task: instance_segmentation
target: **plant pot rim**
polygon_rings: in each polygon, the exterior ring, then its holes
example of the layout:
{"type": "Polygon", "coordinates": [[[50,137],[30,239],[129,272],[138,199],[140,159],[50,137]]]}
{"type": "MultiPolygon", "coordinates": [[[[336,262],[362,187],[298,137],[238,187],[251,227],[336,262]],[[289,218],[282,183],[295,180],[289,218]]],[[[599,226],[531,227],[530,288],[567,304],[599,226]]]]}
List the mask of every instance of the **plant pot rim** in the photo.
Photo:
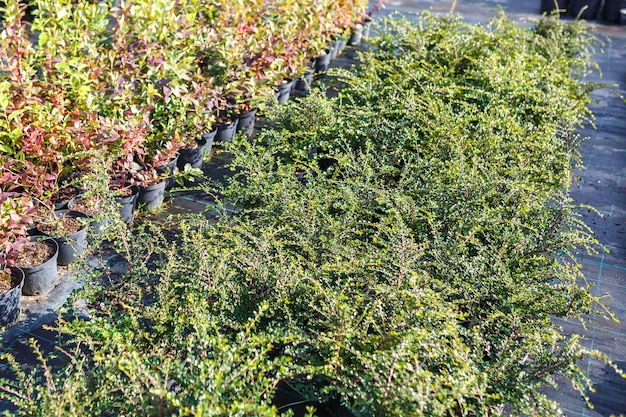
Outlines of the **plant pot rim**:
{"type": "Polygon", "coordinates": [[[55,249],[53,255],[48,259],[40,264],[31,267],[27,267],[20,265],[14,265],[23,271],[25,275],[30,272],[35,272],[46,267],[49,263],[54,262],[55,264],[59,253],[59,245],[57,241],[53,238],[49,236],[41,235],[32,236],[27,240],[35,242],[46,242],[53,245],[55,249]]]}
{"type": "Polygon", "coordinates": [[[130,187],[126,187],[124,188],[129,188],[131,190],[131,194],[126,196],[117,196],[116,195],[115,200],[119,203],[126,200],[126,199],[130,199],[134,198],[138,195],[139,191],[139,187],[136,185],[131,185],[130,187]]]}
{"type": "MultiPolygon", "coordinates": [[[[71,218],[82,218],[89,219],[90,216],[82,212],[76,210],[66,209],[54,211],[55,216],[59,219],[68,217],[71,218]]],[[[39,226],[46,223],[41,223],[37,226],[37,230],[42,234],[40,235],[55,238],[71,238],[75,237],[84,231],[88,227],[87,223],[83,224],[81,228],[75,232],[66,235],[56,234],[51,234],[41,230],[39,226]]]]}
{"type": "Polygon", "coordinates": [[[142,190],[153,190],[157,189],[161,187],[165,187],[169,181],[166,179],[161,180],[161,181],[144,186],[140,186],[139,189],[142,190]]]}
{"type": "Polygon", "coordinates": [[[21,294],[21,289],[23,285],[25,277],[25,273],[23,269],[18,266],[9,266],[11,279],[11,288],[3,292],[0,292],[0,296],[3,295],[8,294],[13,291],[19,290],[21,294]],[[15,282],[17,277],[19,277],[19,281],[15,282]],[[16,273],[22,274],[17,276],[16,273]]]}

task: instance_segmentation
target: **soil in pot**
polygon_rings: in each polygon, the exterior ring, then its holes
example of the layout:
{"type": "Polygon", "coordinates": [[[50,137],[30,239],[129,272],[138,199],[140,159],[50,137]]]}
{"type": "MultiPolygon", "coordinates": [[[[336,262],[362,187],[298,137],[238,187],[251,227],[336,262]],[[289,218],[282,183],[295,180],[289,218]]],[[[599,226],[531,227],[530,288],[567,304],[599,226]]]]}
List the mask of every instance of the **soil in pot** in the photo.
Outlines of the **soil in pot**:
{"type": "Polygon", "coordinates": [[[68,236],[84,229],[84,223],[77,217],[87,217],[86,215],[74,211],[72,214],[80,214],[80,216],[72,217],[65,215],[68,213],[58,213],[59,217],[55,222],[43,223],[38,226],[38,230],[48,236],[68,236]]]}
{"type": "Polygon", "coordinates": [[[80,212],[85,214],[91,217],[101,214],[103,211],[103,200],[97,197],[92,195],[93,196],[83,196],[72,199],[68,204],[68,208],[71,210],[80,212]]]}
{"type": "Polygon", "coordinates": [[[38,227],[41,233],[54,239],[59,247],[59,251],[57,259],[57,265],[66,266],[76,261],[83,253],[86,246],[87,214],[75,211],[65,210],[55,213],[57,219],[47,223],[41,223],[38,227]]]}
{"type": "Polygon", "coordinates": [[[58,245],[53,239],[47,239],[39,241],[32,242],[21,250],[14,263],[25,272],[24,282],[22,290],[22,294],[27,295],[42,295],[51,290],[55,283],[57,278],[57,267],[58,245]]]}
{"type": "Polygon", "coordinates": [[[21,308],[21,294],[24,281],[24,272],[19,268],[14,267],[10,269],[10,275],[7,276],[0,272],[0,326],[4,326],[9,325],[16,321],[19,315],[21,308]]]}
{"type": "MultiPolygon", "coordinates": [[[[80,196],[71,200],[68,204],[68,208],[71,210],[83,213],[90,217],[100,216],[105,212],[104,205],[105,204],[103,199],[95,195],[91,195],[87,196],[80,196]]],[[[102,219],[104,220],[90,221],[89,226],[90,232],[97,234],[100,233],[103,227],[110,222],[110,219],[102,219]]]]}
{"type": "Polygon", "coordinates": [[[71,185],[67,185],[67,186],[59,188],[56,192],[52,194],[51,199],[55,210],[60,210],[67,209],[69,201],[78,196],[83,192],[76,187],[71,185]]]}

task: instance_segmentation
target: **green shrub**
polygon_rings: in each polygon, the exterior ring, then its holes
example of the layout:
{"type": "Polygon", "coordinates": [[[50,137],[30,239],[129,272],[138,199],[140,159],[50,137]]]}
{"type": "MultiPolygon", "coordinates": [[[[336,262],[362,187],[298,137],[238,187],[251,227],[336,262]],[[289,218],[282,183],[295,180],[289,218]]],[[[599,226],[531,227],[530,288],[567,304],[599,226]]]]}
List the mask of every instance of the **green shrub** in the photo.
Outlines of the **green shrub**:
{"type": "Polygon", "coordinates": [[[590,67],[590,39],[580,25],[542,19],[533,30],[519,27],[500,16],[487,25],[468,25],[455,18],[424,15],[417,26],[406,21],[386,22],[372,52],[363,53],[361,67],[338,73],[345,86],[337,100],[314,94],[274,112],[275,130],[232,146],[234,177],[221,187],[204,186],[219,196],[216,222],[199,215],[177,217],[164,227],[136,228],[120,245],[129,270],[112,284],[96,270],[84,279],[91,283],[80,295],[88,305],[83,313],[72,303],[59,330],[66,336],[69,365],[57,374],[43,375],[48,384],[37,385],[32,375],[6,385],[23,416],[60,412],[64,415],[273,415],[281,411],[271,402],[279,382],[289,385],[306,401],[323,403],[336,398],[357,416],[452,415],[556,415],[559,407],[538,389],[562,375],[584,394],[590,382],[577,362],[591,355],[612,364],[603,353],[582,348],[577,336],[562,336],[550,317],[575,317],[604,308],[591,293],[573,253],[574,248],[601,249],[581,219],[567,192],[579,155],[574,127],[591,116],[585,106],[592,85],[576,79],[590,67]],[[568,51],[556,52],[551,42],[563,42],[568,51]],[[227,213],[226,203],[237,205],[237,215],[227,213]],[[88,314],[89,320],[69,319],[88,314]]]}

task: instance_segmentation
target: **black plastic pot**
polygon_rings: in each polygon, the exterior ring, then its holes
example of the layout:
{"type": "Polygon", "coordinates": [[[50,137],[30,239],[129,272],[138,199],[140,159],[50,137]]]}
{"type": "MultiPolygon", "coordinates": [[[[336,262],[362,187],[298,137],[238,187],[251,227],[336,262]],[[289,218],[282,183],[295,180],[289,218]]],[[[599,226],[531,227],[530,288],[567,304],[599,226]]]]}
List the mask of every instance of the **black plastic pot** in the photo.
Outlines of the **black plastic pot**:
{"type": "Polygon", "coordinates": [[[297,80],[294,86],[294,89],[300,91],[307,92],[311,89],[310,88],[312,82],[312,78],[313,72],[311,71],[307,71],[297,80]]]}
{"type": "Polygon", "coordinates": [[[578,17],[580,13],[580,18],[586,20],[592,20],[596,18],[599,9],[601,4],[601,0],[570,0],[568,7],[569,15],[573,17],[578,17]]]}
{"type": "Polygon", "coordinates": [[[285,82],[281,84],[278,88],[278,91],[276,95],[279,104],[285,104],[289,100],[291,92],[293,88],[294,82],[294,80],[290,80],[289,82],[285,82]]]}
{"type": "Polygon", "coordinates": [[[119,210],[122,220],[129,226],[132,222],[136,208],[139,192],[138,187],[134,186],[130,189],[132,189],[132,193],[130,196],[118,198],[116,200],[117,204],[120,205],[119,210]]]}
{"type": "Polygon", "coordinates": [[[153,211],[159,209],[163,203],[167,181],[162,181],[162,182],[144,187],[139,187],[139,194],[137,199],[137,203],[140,208],[147,210],[153,211]]]}
{"type": "Polygon", "coordinates": [[[234,121],[229,124],[217,123],[214,125],[217,129],[215,140],[222,142],[233,142],[237,130],[238,120],[239,119],[235,119],[234,121]]]}
{"type": "Polygon", "coordinates": [[[76,189],[77,193],[75,196],[67,200],[61,201],[53,202],[54,209],[55,211],[66,210],[68,209],[68,205],[71,200],[83,194],[85,190],[76,189]]]}
{"type": "Polygon", "coordinates": [[[568,4],[569,0],[557,0],[555,6],[555,0],[542,0],[541,3],[541,13],[545,13],[549,14],[554,10],[558,9],[561,10],[565,10],[568,8],[568,4]]]}
{"type": "Polygon", "coordinates": [[[604,20],[608,22],[616,23],[620,21],[620,10],[626,7],[626,1],[622,0],[605,0],[604,7],[602,15],[604,20]]]}
{"type": "Polygon", "coordinates": [[[22,290],[22,294],[25,295],[35,296],[45,294],[52,289],[56,281],[58,273],[57,264],[57,260],[59,252],[59,247],[57,243],[54,239],[47,238],[43,240],[46,244],[54,246],[54,253],[52,257],[40,265],[32,267],[24,267],[20,266],[24,273],[24,282],[22,290]]]}
{"type": "MultiPolygon", "coordinates": [[[[102,229],[112,220],[110,219],[104,219],[99,221],[93,221],[93,220],[89,222],[89,230],[88,234],[93,234],[97,235],[97,234],[101,233],[102,229]]],[[[68,209],[71,210],[77,211],[79,210],[74,210],[75,204],[78,200],[79,202],[82,197],[81,195],[70,200],[68,204],[68,209]]],[[[87,218],[92,219],[93,216],[86,214],[87,218]]]]}
{"type": "Polygon", "coordinates": [[[330,168],[338,164],[338,160],[334,158],[319,158],[317,161],[319,168],[324,172],[328,171],[330,168]]]}
{"type": "Polygon", "coordinates": [[[203,159],[205,152],[206,141],[204,137],[201,137],[201,139],[197,140],[197,148],[184,148],[179,150],[179,155],[177,163],[177,167],[181,172],[183,170],[186,164],[190,164],[192,168],[202,168],[203,159]]]}
{"type": "Polygon", "coordinates": [[[367,17],[363,20],[362,26],[363,24],[362,38],[365,39],[369,38],[371,31],[371,26],[372,22],[371,18],[367,17]]]}
{"type": "Polygon", "coordinates": [[[256,114],[258,110],[257,108],[250,111],[242,113],[238,115],[238,121],[236,131],[241,132],[249,138],[253,133],[254,128],[255,124],[256,114]]]}
{"type": "Polygon", "coordinates": [[[22,289],[24,282],[24,273],[21,268],[11,267],[11,280],[13,288],[3,293],[0,293],[0,326],[4,326],[9,325],[16,321],[19,315],[21,308],[21,301],[22,289]]]}
{"type": "Polygon", "coordinates": [[[620,8],[620,25],[626,25],[626,8],[622,8],[621,10],[620,8]]]}
{"type": "Polygon", "coordinates": [[[340,39],[337,44],[337,56],[340,56],[343,52],[347,45],[348,39],[340,39]]]}
{"type": "Polygon", "coordinates": [[[326,72],[328,70],[330,63],[331,58],[329,53],[325,54],[325,55],[317,57],[315,60],[314,68],[316,73],[322,72],[326,72]]]}
{"type": "Polygon", "coordinates": [[[166,189],[167,190],[171,189],[175,184],[175,180],[172,177],[176,169],[179,156],[177,155],[174,159],[166,164],[156,167],[155,168],[158,174],[166,174],[169,178],[167,182],[166,189]]]}
{"type": "Polygon", "coordinates": [[[209,155],[209,159],[211,152],[213,143],[216,137],[217,133],[217,129],[215,129],[209,133],[203,134],[202,133],[202,138],[203,138],[205,142],[204,149],[204,156],[209,155]]]}
{"type": "Polygon", "coordinates": [[[341,54],[347,43],[347,40],[341,39],[337,39],[333,44],[330,51],[329,56],[330,54],[330,59],[333,60],[337,58],[341,54]]]}
{"type": "Polygon", "coordinates": [[[59,202],[56,203],[53,203],[54,211],[66,210],[68,207],[69,200],[65,201],[59,202]]]}
{"type": "Polygon", "coordinates": [[[362,39],[363,29],[363,25],[361,24],[356,24],[354,28],[352,28],[351,33],[351,35],[348,41],[348,45],[358,45],[361,43],[362,39]]]}
{"type": "MultiPolygon", "coordinates": [[[[54,236],[42,231],[40,232],[45,236],[47,236],[54,240],[58,245],[58,250],[57,265],[66,266],[73,262],[75,262],[84,251],[86,244],[86,233],[88,226],[86,221],[85,225],[77,232],[64,236],[54,236]]],[[[55,214],[58,218],[66,217],[71,218],[82,218],[87,219],[90,217],[85,214],[77,211],[69,210],[56,211],[55,214]]]]}

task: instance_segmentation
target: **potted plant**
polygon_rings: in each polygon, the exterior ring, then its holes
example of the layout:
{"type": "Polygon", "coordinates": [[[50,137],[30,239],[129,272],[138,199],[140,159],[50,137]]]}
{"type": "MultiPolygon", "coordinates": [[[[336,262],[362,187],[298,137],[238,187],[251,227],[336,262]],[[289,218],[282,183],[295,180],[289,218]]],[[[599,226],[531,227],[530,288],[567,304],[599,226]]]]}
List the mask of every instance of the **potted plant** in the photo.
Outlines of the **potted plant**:
{"type": "Polygon", "coordinates": [[[14,259],[15,265],[22,269],[25,275],[22,293],[25,295],[37,296],[46,294],[53,288],[58,276],[57,261],[59,248],[57,243],[54,239],[46,238],[39,236],[27,237],[24,242],[19,242],[13,246],[11,255],[14,259]]]}
{"type": "Polygon", "coordinates": [[[25,196],[18,196],[12,193],[7,193],[0,190],[0,326],[8,325],[16,320],[20,310],[21,294],[24,281],[24,272],[15,266],[15,243],[22,240],[27,236],[27,229],[32,225],[35,208],[30,199],[25,196]]]}
{"type": "Polygon", "coordinates": [[[50,197],[50,201],[53,206],[55,210],[62,210],[66,209],[69,202],[74,198],[78,197],[83,191],[74,185],[70,182],[67,182],[60,185],[58,183],[56,186],[51,192],[50,197]]]}
{"type": "Polygon", "coordinates": [[[0,260],[0,326],[4,326],[9,325],[16,321],[19,315],[21,308],[21,295],[24,282],[24,273],[20,268],[7,266],[6,261],[0,260]]]}
{"type": "Polygon", "coordinates": [[[208,85],[200,76],[201,73],[196,73],[197,79],[191,79],[188,83],[187,93],[182,97],[186,103],[185,110],[178,119],[177,130],[173,133],[181,139],[177,139],[181,143],[177,165],[179,171],[184,170],[185,165],[189,164],[193,168],[201,168],[203,159],[206,152],[210,152],[212,144],[217,132],[213,125],[215,119],[214,112],[218,102],[216,90],[208,85]]]}
{"type": "Polygon", "coordinates": [[[110,162],[107,157],[102,157],[98,158],[93,158],[84,174],[77,183],[77,186],[85,191],[68,202],[68,209],[74,211],[80,212],[86,215],[89,226],[89,231],[88,236],[97,236],[104,230],[105,226],[111,223],[116,217],[116,213],[118,209],[114,193],[109,189],[110,179],[110,162]]]}
{"type": "Polygon", "coordinates": [[[40,295],[49,291],[55,283],[57,276],[57,264],[58,246],[55,241],[48,240],[40,241],[36,238],[28,236],[28,230],[35,222],[40,207],[34,199],[26,194],[10,193],[0,191],[0,241],[2,245],[0,259],[4,271],[3,278],[7,277],[6,267],[18,267],[24,272],[24,279],[22,284],[22,293],[28,295],[40,295]]]}
{"type": "Polygon", "coordinates": [[[42,235],[52,238],[57,244],[59,249],[57,259],[57,264],[61,266],[66,266],[78,260],[83,253],[87,242],[87,228],[88,224],[87,220],[88,216],[81,212],[73,210],[61,210],[50,212],[49,215],[38,224],[37,228],[42,235]]]}
{"type": "Polygon", "coordinates": [[[118,210],[122,220],[126,225],[131,226],[137,206],[140,188],[133,180],[130,172],[124,172],[110,178],[109,189],[115,199],[118,210]]]}
{"type": "Polygon", "coordinates": [[[345,48],[348,42],[350,35],[349,29],[345,29],[334,36],[332,46],[330,52],[330,59],[333,60],[340,56],[345,48]]]}

